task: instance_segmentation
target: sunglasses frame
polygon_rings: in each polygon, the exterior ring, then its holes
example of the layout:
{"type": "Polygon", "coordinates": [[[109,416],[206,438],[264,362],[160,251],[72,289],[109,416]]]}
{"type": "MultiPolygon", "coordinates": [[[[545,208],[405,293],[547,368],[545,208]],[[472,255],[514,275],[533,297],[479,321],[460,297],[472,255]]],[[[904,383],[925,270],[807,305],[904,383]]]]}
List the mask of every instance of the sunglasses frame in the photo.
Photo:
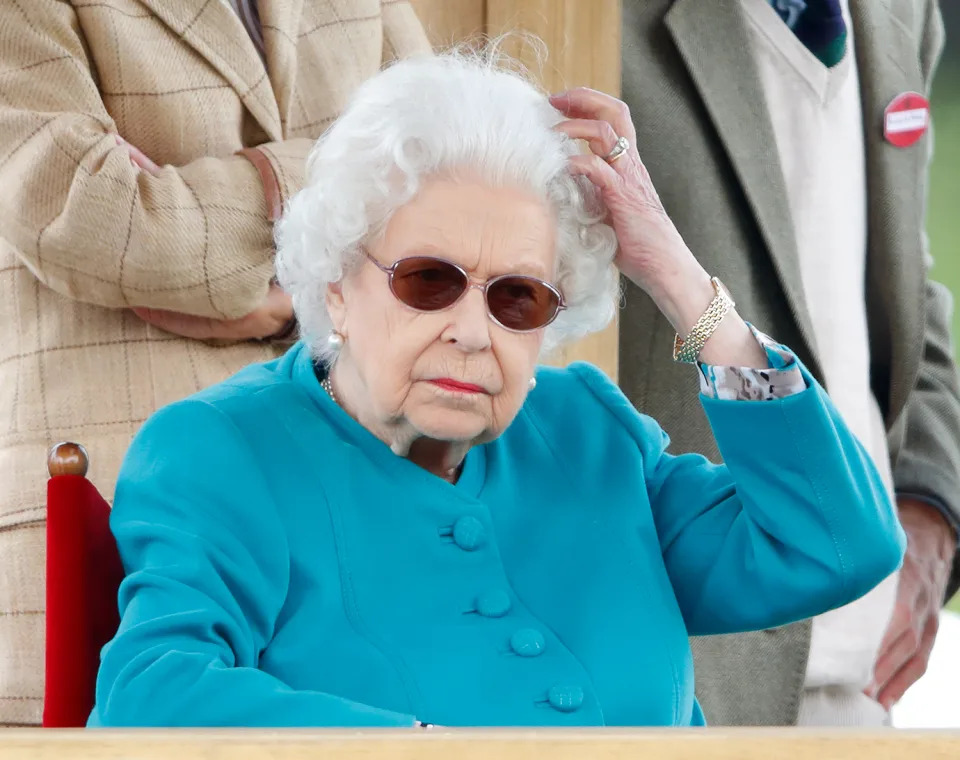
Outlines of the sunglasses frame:
{"type": "Polygon", "coordinates": [[[405,257],[397,260],[390,266],[385,265],[378,261],[370,252],[363,248],[363,253],[380,270],[388,275],[389,288],[394,297],[405,306],[419,313],[436,313],[448,310],[457,305],[471,289],[478,289],[482,292],[488,317],[501,328],[510,332],[521,334],[531,333],[545,328],[555,321],[561,312],[567,308],[561,291],[550,283],[531,275],[513,274],[498,275],[482,283],[473,282],[468,272],[462,267],[454,262],[436,256],[422,255],[405,257]],[[394,287],[394,278],[397,268],[404,262],[411,259],[433,261],[450,266],[462,274],[467,285],[452,303],[439,309],[418,309],[400,298],[394,287]],[[538,327],[527,329],[517,329],[506,326],[492,313],[487,293],[489,288],[504,279],[518,279],[532,281],[544,286],[558,298],[557,308],[550,320],[538,327]]]}

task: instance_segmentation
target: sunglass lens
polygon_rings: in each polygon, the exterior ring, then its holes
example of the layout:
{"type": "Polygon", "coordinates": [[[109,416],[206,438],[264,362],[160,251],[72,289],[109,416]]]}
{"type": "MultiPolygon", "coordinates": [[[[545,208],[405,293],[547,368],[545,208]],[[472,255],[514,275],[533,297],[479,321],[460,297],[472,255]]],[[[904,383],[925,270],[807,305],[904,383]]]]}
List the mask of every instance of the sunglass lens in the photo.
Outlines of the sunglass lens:
{"type": "Polygon", "coordinates": [[[488,306],[493,317],[502,325],[510,330],[525,331],[538,329],[550,323],[557,315],[560,303],[557,293],[540,280],[531,277],[517,276],[507,276],[492,282],[487,291],[488,306]]]}
{"type": "Polygon", "coordinates": [[[446,308],[453,304],[462,295],[468,284],[465,275],[450,263],[428,257],[412,257],[400,261],[394,271],[392,282],[393,291],[398,299],[412,308],[422,311],[432,311],[446,308]]]}

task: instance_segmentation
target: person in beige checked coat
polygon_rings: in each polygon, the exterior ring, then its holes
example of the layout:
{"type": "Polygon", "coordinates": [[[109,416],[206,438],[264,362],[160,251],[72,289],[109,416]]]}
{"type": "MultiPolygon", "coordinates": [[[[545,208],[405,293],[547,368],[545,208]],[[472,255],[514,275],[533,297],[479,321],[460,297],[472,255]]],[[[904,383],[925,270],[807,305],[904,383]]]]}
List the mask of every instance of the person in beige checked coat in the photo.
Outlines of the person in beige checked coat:
{"type": "Polygon", "coordinates": [[[276,356],[291,328],[289,299],[272,284],[272,224],[286,199],[300,187],[305,157],[317,137],[339,113],[352,90],[389,60],[430,49],[415,14],[406,0],[60,0],[2,0],[0,14],[0,725],[37,724],[42,709],[45,452],[54,441],[68,438],[85,443],[92,457],[90,478],[109,500],[122,457],[135,430],[155,409],[223,379],[246,364],[276,356]]]}

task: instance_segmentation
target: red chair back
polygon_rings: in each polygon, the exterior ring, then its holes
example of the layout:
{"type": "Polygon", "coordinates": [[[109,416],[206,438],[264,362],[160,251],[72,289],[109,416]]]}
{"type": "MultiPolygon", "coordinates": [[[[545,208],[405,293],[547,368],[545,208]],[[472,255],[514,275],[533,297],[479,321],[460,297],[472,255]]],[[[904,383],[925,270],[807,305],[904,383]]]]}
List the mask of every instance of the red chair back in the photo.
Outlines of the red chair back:
{"type": "Polygon", "coordinates": [[[95,684],[101,648],[113,637],[119,624],[117,591],[124,574],[115,542],[109,527],[110,507],[86,477],[88,459],[82,445],[65,443],[52,447],[49,460],[50,478],[48,482],[47,512],[45,685],[43,715],[43,727],[80,727],[85,725],[94,703],[95,684]]]}

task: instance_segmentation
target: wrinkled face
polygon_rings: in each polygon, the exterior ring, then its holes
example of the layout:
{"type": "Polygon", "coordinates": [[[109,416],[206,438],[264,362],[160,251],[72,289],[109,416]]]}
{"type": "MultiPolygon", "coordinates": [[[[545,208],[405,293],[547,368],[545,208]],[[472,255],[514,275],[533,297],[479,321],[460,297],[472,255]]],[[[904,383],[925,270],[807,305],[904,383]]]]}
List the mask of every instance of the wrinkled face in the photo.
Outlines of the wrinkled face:
{"type": "MultiPolygon", "coordinates": [[[[543,329],[527,333],[511,332],[490,319],[482,290],[472,287],[454,306],[435,312],[418,312],[398,300],[390,290],[388,275],[367,259],[362,265],[328,290],[328,306],[336,329],[346,338],[337,369],[338,375],[357,387],[355,398],[363,407],[357,417],[386,425],[407,426],[420,435],[444,441],[488,441],[503,432],[518,412],[527,394],[543,339],[543,329]]],[[[469,274],[471,282],[480,284],[501,274],[526,274],[554,283],[555,222],[547,204],[520,188],[491,188],[477,181],[434,178],[426,181],[417,197],[395,213],[380,240],[367,248],[370,255],[386,267],[407,256],[435,256],[458,264],[469,274]]]]}

